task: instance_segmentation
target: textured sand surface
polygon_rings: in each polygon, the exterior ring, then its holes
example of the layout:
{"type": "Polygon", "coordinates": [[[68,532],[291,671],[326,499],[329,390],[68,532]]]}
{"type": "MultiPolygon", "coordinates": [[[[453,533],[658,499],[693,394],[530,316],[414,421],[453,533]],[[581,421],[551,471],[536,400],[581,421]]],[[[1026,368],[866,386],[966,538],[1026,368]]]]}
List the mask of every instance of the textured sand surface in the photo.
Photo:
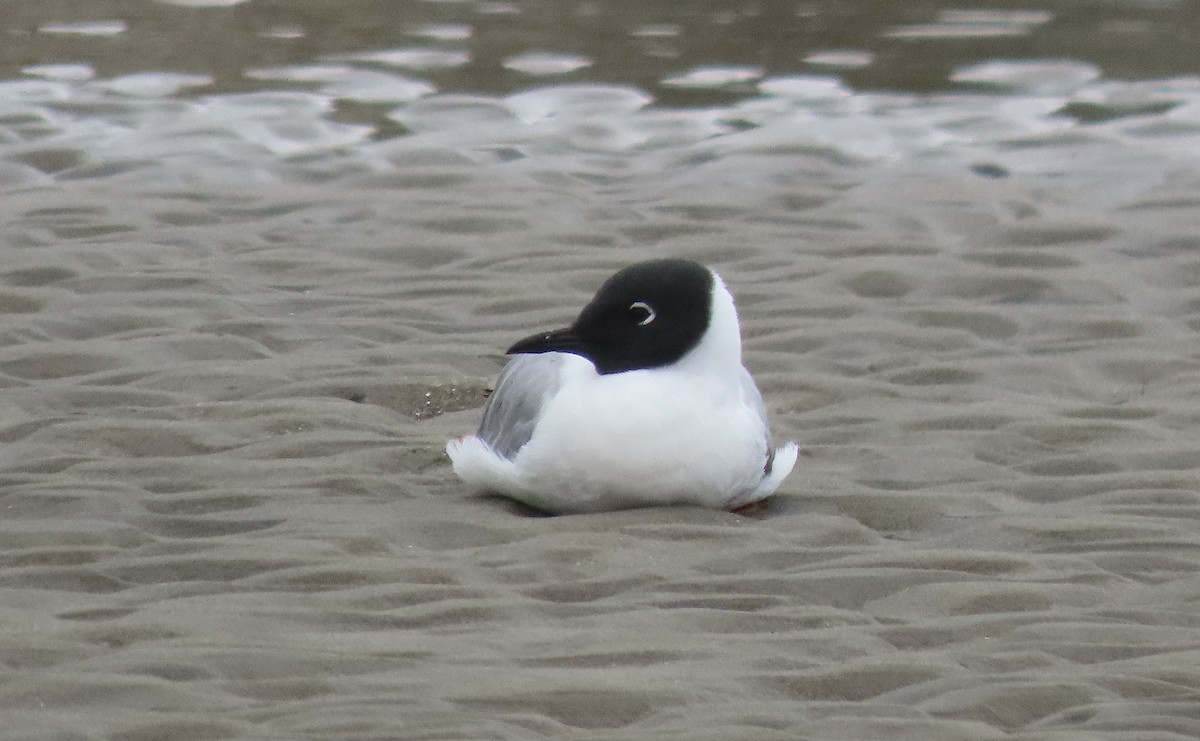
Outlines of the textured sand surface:
{"type": "MultiPolygon", "coordinates": [[[[1003,110],[993,101],[907,99],[843,113],[777,96],[739,110],[756,127],[721,126],[702,112],[614,116],[612,102],[636,95],[597,87],[574,110],[559,97],[469,103],[498,112],[494,128],[425,134],[292,160],[259,153],[239,184],[220,160],[190,183],[188,167],[204,160],[206,118],[145,145],[162,156],[94,146],[97,127],[1,149],[10,179],[0,204],[0,699],[6,739],[348,739],[1163,739],[1200,737],[1200,252],[1195,102],[1165,115],[1086,128],[1048,115],[1063,99],[1003,110]],[[659,254],[693,257],[719,268],[739,301],[748,356],[781,437],[802,440],[804,457],[772,503],[755,518],[683,508],[535,519],[460,488],[441,450],[446,438],[474,429],[485,392],[513,338],[567,321],[614,267],[659,254]],[[55,151],[77,152],[67,174],[39,175],[55,151]],[[557,115],[510,118],[538,102],[557,115]]],[[[437,99],[410,108],[408,121],[436,120],[440,104],[437,99]]],[[[127,107],[165,105],[137,100],[96,108],[101,119],[127,107]]],[[[234,131],[211,146],[229,153],[246,142],[234,131]]],[[[8,131],[33,125],[9,109],[8,131]]]]}

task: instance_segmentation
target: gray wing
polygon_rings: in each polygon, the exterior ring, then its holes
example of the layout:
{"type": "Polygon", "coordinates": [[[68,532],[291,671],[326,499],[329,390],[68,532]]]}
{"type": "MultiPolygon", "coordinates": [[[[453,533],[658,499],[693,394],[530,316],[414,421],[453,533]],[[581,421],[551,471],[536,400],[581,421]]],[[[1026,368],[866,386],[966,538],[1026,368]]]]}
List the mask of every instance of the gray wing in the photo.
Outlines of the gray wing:
{"type": "Polygon", "coordinates": [[[775,456],[775,448],[771,434],[766,409],[761,393],[749,372],[743,366],[741,381],[743,396],[747,404],[754,408],[762,424],[765,448],[764,476],[769,476],[772,470],[775,456]]]}
{"type": "Polygon", "coordinates": [[[560,353],[518,355],[511,360],[499,376],[496,386],[485,407],[477,436],[489,445],[502,457],[510,460],[531,437],[545,402],[556,393],[561,385],[561,368],[564,358],[560,353]]]}

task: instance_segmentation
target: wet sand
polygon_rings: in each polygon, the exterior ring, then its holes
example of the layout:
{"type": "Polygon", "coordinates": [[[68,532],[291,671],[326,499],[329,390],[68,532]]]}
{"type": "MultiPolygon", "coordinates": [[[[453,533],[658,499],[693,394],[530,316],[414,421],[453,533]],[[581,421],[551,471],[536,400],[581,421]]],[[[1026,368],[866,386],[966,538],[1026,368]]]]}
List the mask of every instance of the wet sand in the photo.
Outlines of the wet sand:
{"type": "Polygon", "coordinates": [[[3,91],[0,218],[0,695],[5,739],[218,739],[1168,739],[1200,736],[1200,344],[1196,84],[1177,81],[1114,93],[1109,123],[1083,124],[1053,111],[1112,91],[1086,77],[1065,94],[931,98],[852,95],[822,81],[778,81],[770,94],[722,111],[645,110],[636,91],[598,86],[496,99],[431,97],[395,112],[412,135],[375,142],[329,122],[315,100],[298,95],[192,102],[84,91],[87,126],[77,126],[55,85],[3,91]],[[754,517],[680,507],[541,519],[465,490],[451,475],[443,441],[474,429],[485,394],[514,338],[567,321],[614,268],[666,254],[700,259],[720,270],[740,304],[748,363],[762,387],[778,438],[801,440],[804,457],[774,499],[754,517]],[[1170,111],[1127,113],[1125,93],[1177,101],[1170,111]]]}
{"type": "Polygon", "coordinates": [[[1006,178],[910,166],[860,173],[821,154],[777,151],[744,156],[740,169],[678,167],[647,188],[633,178],[563,190],[546,172],[488,167],[441,173],[454,185],[439,189],[270,187],[158,193],[67,185],[8,194],[3,203],[8,259],[3,272],[2,399],[2,703],[13,738],[684,738],[1095,739],[1197,735],[1197,565],[1200,273],[1192,224],[1198,184],[1184,177],[1100,212],[1006,178]],[[765,512],[753,518],[686,508],[550,518],[526,518],[502,501],[473,497],[453,480],[441,444],[473,427],[503,346],[529,328],[562,323],[613,267],[653,254],[697,257],[721,269],[740,302],[749,363],[762,385],[779,436],[803,440],[804,459],[765,512]]]}

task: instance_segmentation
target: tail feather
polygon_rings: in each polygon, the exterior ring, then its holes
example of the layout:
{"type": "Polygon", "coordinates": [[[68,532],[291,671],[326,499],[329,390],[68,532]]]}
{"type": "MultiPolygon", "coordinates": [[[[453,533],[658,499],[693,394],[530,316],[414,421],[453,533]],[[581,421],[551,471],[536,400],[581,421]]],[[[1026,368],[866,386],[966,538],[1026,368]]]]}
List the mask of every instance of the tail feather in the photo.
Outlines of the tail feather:
{"type": "Polygon", "coordinates": [[[795,442],[790,442],[775,449],[772,460],[770,470],[760,483],[755,492],[755,499],[760,499],[773,493],[792,470],[798,458],[799,448],[795,442]]]}

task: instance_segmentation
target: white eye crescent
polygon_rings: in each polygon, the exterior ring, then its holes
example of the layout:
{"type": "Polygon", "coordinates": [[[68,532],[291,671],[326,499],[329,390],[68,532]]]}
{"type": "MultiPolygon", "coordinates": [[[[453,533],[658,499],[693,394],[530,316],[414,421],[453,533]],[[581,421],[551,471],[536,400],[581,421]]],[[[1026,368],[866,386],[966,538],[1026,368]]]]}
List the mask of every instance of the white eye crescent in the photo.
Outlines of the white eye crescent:
{"type": "Polygon", "coordinates": [[[644,326],[649,324],[654,321],[656,317],[656,313],[646,302],[636,301],[629,306],[627,311],[629,315],[637,325],[644,326]]]}

